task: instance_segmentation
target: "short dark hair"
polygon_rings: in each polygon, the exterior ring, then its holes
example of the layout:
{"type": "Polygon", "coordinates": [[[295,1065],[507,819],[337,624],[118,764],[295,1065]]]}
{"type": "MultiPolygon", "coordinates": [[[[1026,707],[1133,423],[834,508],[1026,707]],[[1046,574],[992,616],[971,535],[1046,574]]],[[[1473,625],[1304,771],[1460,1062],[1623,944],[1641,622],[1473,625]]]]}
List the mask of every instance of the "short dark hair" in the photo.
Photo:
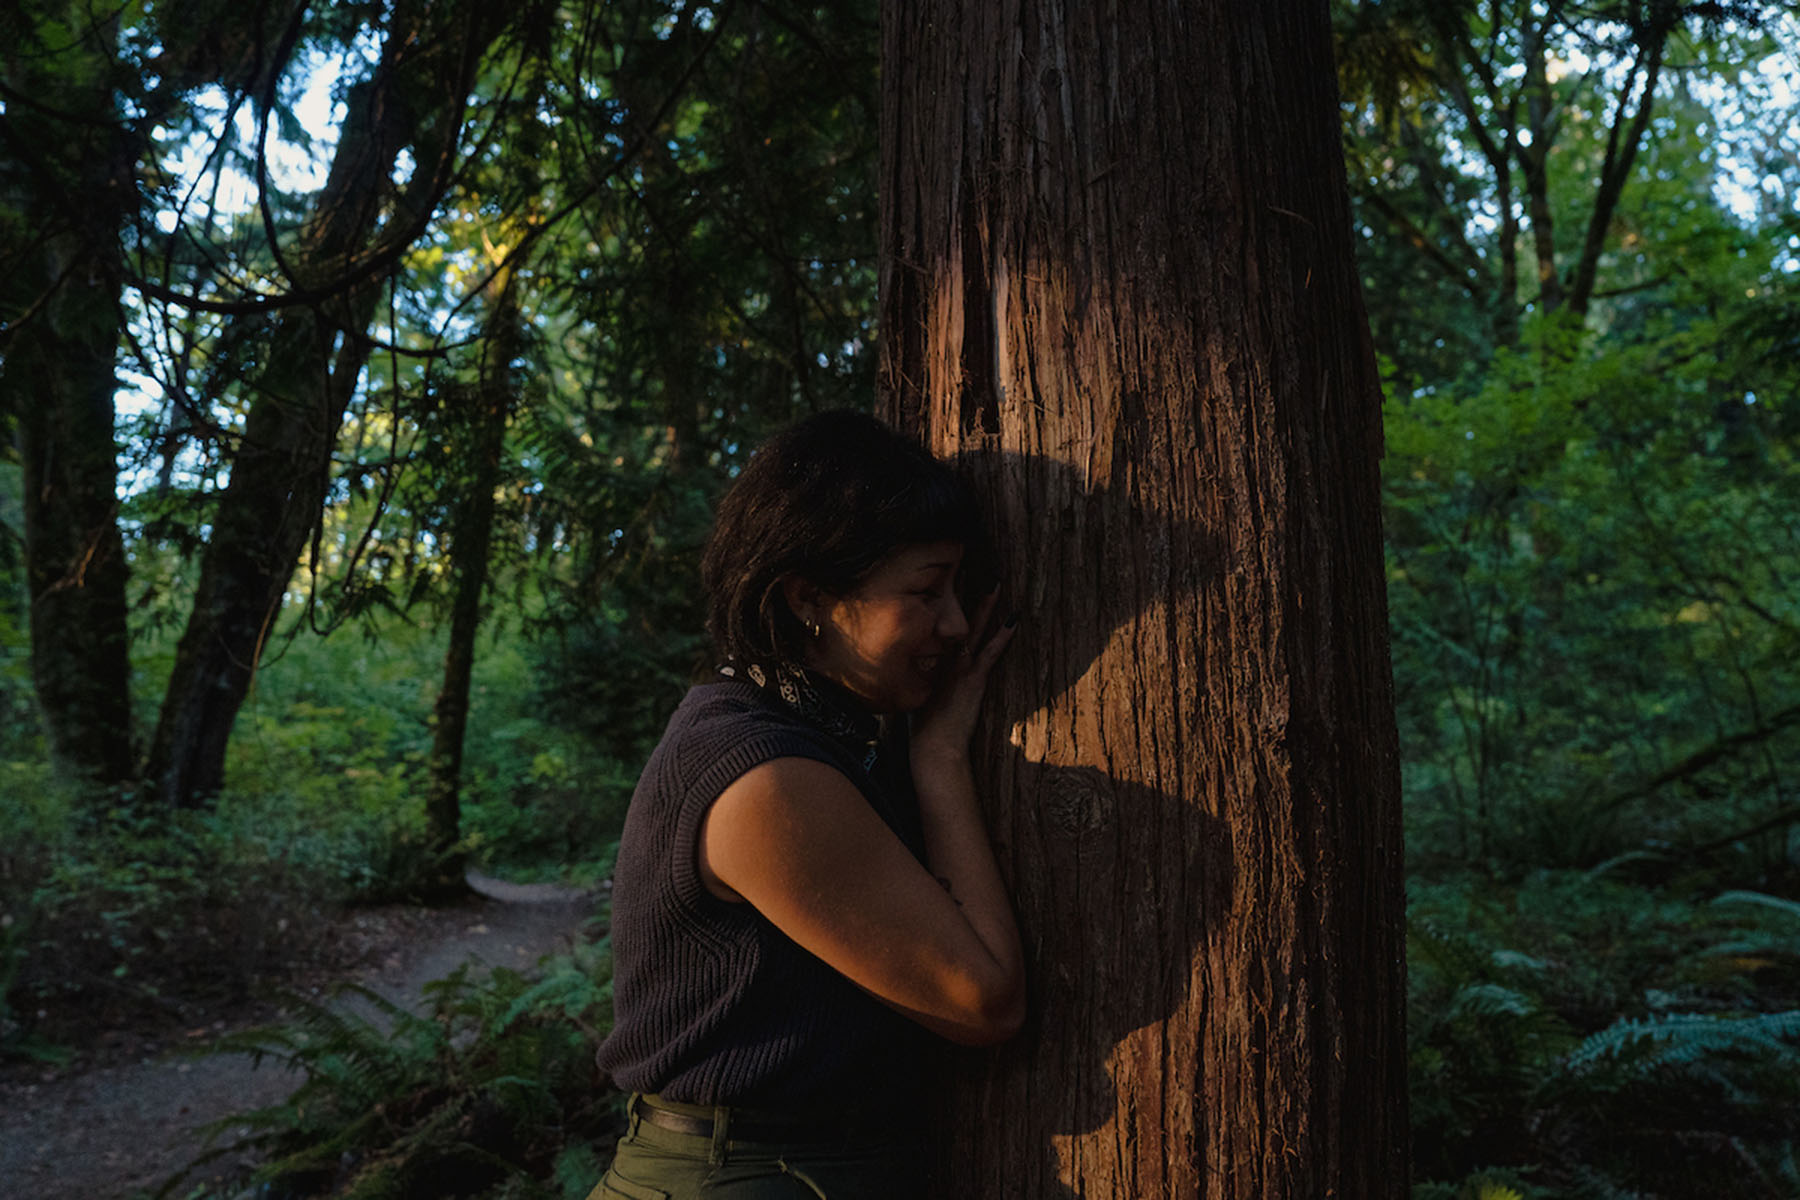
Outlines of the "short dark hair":
{"type": "Polygon", "coordinates": [[[779,432],[760,447],[722,497],[702,561],[702,579],[708,600],[707,628],[719,653],[731,660],[777,664],[801,661],[807,633],[787,604],[780,584],[790,574],[838,596],[852,592],[876,565],[903,545],[954,540],[979,558],[985,545],[979,505],[967,481],[917,443],[871,417],[852,410],[831,410],[809,416],[779,432]]]}

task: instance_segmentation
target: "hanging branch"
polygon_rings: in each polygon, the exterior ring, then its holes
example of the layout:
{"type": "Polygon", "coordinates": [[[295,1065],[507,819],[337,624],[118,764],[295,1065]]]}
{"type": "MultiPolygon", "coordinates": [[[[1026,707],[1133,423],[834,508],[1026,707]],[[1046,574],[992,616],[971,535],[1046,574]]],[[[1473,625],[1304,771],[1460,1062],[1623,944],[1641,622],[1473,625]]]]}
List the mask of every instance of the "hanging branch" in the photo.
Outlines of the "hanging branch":
{"type": "Polygon", "coordinates": [[[1688,756],[1648,779],[1598,802],[1595,810],[1602,813],[1611,812],[1631,802],[1648,796],[1670,784],[1685,781],[1724,759],[1744,749],[1756,747],[1783,731],[1800,723],[1800,704],[1795,704],[1774,714],[1760,723],[1720,739],[1688,756]]]}

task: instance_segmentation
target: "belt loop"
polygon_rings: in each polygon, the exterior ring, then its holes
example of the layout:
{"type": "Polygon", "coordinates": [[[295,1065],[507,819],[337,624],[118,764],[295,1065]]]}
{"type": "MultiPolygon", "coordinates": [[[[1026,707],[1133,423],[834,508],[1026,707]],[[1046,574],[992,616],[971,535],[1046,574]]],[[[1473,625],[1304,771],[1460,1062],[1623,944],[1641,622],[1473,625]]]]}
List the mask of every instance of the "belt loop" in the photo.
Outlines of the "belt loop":
{"type": "Polygon", "coordinates": [[[715,1106],[713,1112],[713,1131],[709,1162],[715,1166],[723,1165],[727,1162],[726,1149],[728,1139],[731,1109],[725,1106],[715,1106]]]}

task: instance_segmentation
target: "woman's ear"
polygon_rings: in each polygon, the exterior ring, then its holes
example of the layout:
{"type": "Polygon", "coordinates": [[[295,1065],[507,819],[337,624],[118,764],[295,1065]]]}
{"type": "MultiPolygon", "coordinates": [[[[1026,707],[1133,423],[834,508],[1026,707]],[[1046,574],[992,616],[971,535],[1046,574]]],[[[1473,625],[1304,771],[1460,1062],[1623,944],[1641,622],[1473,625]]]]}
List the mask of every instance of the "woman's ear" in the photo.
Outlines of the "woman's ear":
{"type": "Polygon", "coordinates": [[[822,620],[826,606],[824,593],[818,586],[797,575],[791,574],[782,578],[781,585],[783,598],[794,617],[809,630],[818,626],[822,620]]]}

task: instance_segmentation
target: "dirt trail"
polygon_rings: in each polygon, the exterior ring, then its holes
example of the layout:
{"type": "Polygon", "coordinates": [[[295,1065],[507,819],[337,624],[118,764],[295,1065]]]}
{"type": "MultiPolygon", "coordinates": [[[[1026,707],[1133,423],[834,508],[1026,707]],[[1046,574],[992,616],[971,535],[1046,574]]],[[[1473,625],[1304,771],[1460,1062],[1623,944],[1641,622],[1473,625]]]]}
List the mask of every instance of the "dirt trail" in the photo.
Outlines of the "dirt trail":
{"type": "MultiPolygon", "coordinates": [[[[36,1082],[0,1083],[0,1200],[122,1200],[138,1189],[155,1187],[204,1149],[199,1128],[231,1113],[277,1102],[298,1084],[298,1077],[271,1063],[255,1069],[243,1056],[190,1057],[175,1052],[36,1082]]],[[[548,885],[513,885],[471,875],[470,882],[483,895],[464,904],[432,913],[410,940],[386,947],[373,965],[347,976],[399,1003],[418,1005],[422,984],[444,976],[470,956],[488,966],[528,967],[545,953],[566,948],[588,932],[583,926],[596,907],[590,895],[548,885]]],[[[240,1164],[221,1161],[217,1176],[240,1164]]],[[[189,1181],[203,1183],[210,1170],[189,1181]]]]}

